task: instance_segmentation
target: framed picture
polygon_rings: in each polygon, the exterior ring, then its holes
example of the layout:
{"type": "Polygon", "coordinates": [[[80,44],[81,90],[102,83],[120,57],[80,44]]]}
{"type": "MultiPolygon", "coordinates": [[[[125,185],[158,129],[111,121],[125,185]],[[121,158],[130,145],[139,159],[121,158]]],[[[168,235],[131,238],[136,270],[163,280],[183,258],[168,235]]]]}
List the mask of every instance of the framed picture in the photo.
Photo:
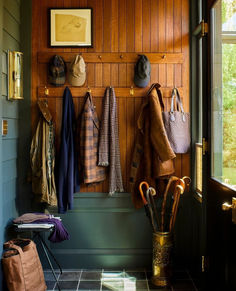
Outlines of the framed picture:
{"type": "Polygon", "coordinates": [[[50,46],[55,47],[92,47],[92,8],[75,8],[77,9],[71,8],[52,8],[48,11],[50,11],[50,46]]]}

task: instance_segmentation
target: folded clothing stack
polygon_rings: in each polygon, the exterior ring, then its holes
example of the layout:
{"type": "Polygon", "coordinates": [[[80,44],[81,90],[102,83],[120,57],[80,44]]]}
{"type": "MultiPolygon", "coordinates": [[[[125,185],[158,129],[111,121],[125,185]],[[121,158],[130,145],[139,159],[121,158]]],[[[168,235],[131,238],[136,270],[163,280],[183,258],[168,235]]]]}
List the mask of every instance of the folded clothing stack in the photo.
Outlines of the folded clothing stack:
{"type": "Polygon", "coordinates": [[[52,232],[48,238],[50,241],[55,243],[59,242],[70,239],[69,238],[69,234],[68,232],[62,223],[60,217],[54,217],[54,215],[41,213],[26,213],[21,216],[20,216],[13,220],[13,223],[23,226],[22,225],[28,224],[28,228],[33,226],[29,226],[29,224],[38,225],[38,228],[40,225],[40,229],[41,228],[43,224],[45,229],[47,225],[54,226],[54,228],[52,232]]]}

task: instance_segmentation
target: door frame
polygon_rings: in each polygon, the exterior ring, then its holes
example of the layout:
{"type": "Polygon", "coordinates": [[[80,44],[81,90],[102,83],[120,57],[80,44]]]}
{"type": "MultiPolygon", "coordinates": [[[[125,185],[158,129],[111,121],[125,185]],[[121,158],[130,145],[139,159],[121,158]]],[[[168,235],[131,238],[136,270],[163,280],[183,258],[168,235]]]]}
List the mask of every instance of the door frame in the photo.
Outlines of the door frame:
{"type": "Polygon", "coordinates": [[[208,152],[203,158],[203,186],[204,190],[203,203],[203,213],[205,245],[206,249],[206,255],[208,259],[208,264],[206,274],[206,290],[211,290],[208,288],[219,288],[220,286],[226,288],[223,290],[230,290],[231,284],[228,267],[229,266],[228,255],[228,250],[229,240],[232,229],[232,217],[231,213],[224,213],[222,210],[222,204],[226,201],[230,203],[233,195],[235,196],[236,192],[217,180],[211,177],[211,164],[212,160],[211,149],[212,148],[211,133],[212,120],[211,119],[212,109],[211,86],[212,82],[211,69],[211,20],[210,15],[211,9],[218,0],[208,0],[205,4],[205,14],[204,16],[208,25],[208,34],[204,45],[203,52],[205,67],[204,71],[205,77],[203,77],[203,93],[205,97],[203,100],[203,120],[204,124],[203,129],[203,137],[205,137],[208,142],[208,152]],[[221,252],[220,249],[226,250],[226,252],[221,252]]]}

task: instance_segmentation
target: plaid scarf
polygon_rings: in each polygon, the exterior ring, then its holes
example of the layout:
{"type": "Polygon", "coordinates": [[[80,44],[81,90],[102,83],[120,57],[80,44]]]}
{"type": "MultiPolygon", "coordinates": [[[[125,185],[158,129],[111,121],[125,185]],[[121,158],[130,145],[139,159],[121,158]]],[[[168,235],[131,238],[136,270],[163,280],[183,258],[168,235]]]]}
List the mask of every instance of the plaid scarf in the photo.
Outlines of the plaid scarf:
{"type": "Polygon", "coordinates": [[[103,101],[103,105],[102,120],[100,134],[98,154],[98,165],[103,166],[109,166],[109,194],[111,195],[117,192],[124,192],[122,180],[120,160],[119,135],[118,137],[118,121],[116,100],[114,88],[108,87],[106,89],[103,101]]]}

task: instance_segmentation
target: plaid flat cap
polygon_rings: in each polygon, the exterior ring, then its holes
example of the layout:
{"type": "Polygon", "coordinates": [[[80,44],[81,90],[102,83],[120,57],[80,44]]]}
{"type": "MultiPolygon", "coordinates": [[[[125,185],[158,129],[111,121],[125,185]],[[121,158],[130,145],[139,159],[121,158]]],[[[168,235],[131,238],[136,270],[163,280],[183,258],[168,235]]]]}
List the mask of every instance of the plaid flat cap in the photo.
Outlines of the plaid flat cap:
{"type": "Polygon", "coordinates": [[[66,74],[66,65],[62,57],[58,55],[55,55],[50,59],[49,64],[49,83],[54,85],[57,86],[61,86],[65,84],[66,74]]]}

